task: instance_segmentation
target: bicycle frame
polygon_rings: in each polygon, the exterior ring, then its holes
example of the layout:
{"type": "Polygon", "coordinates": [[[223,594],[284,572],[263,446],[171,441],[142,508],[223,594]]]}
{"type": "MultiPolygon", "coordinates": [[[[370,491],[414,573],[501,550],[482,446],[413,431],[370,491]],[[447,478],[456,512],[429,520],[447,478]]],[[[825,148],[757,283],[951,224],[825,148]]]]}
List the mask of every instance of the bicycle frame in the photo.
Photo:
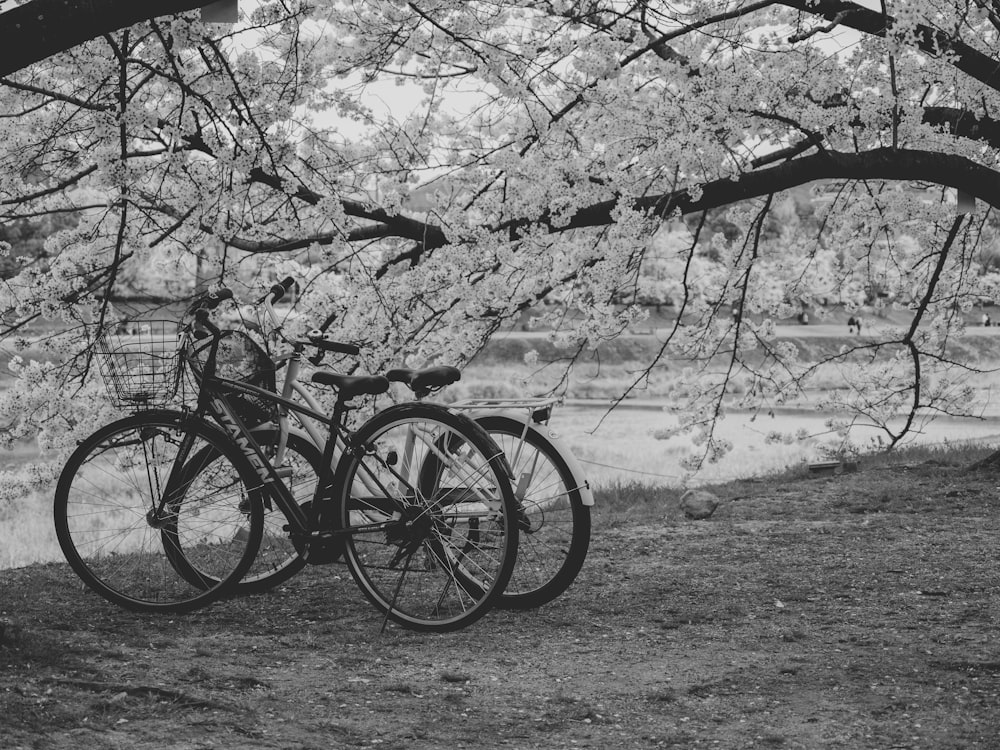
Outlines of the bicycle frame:
{"type": "MultiPolygon", "coordinates": [[[[347,408],[339,398],[331,416],[324,414],[315,398],[297,380],[300,353],[290,355],[288,372],[281,397],[264,388],[211,374],[207,366],[202,376],[197,414],[211,414],[245,455],[289,522],[289,535],[305,537],[321,534],[338,536],[387,530],[399,524],[399,507],[385,507],[388,520],[349,526],[345,529],[335,529],[320,525],[320,511],[329,500],[334,481],[338,445],[341,452],[349,449],[350,435],[342,425],[342,418],[347,408]],[[289,413],[295,413],[317,446],[324,445],[323,462],[312,501],[312,511],[308,514],[296,501],[282,479],[279,468],[283,456],[279,453],[272,462],[254,435],[254,430],[246,426],[226,397],[230,391],[257,397],[277,406],[279,414],[279,442],[286,439],[289,427],[289,413]],[[326,425],[329,430],[328,437],[324,438],[315,423],[326,425]],[[306,407],[289,398],[293,393],[306,401],[306,407]]],[[[399,469],[391,472],[404,487],[413,466],[413,457],[418,440],[427,445],[441,458],[445,458],[438,447],[412,429],[407,436],[399,469]]],[[[369,493],[389,497],[393,496],[371,476],[361,478],[369,493]]],[[[452,511],[451,517],[474,517],[480,515],[471,511],[464,513],[452,511]]],[[[446,504],[456,506],[470,499],[465,497],[450,499],[446,504]]],[[[284,445],[279,444],[279,450],[284,451],[284,445]]]]}
{"type": "MultiPolygon", "coordinates": [[[[292,400],[251,384],[215,375],[215,359],[219,338],[215,334],[208,357],[207,363],[202,372],[195,418],[208,414],[218,423],[239,448],[255,470],[261,482],[287,519],[289,532],[292,536],[307,537],[323,532],[336,536],[387,529],[396,523],[396,519],[339,530],[319,526],[320,510],[329,499],[335,471],[333,456],[336,443],[348,444],[347,436],[342,434],[342,418],[346,408],[339,399],[332,415],[328,416],[321,411],[316,401],[299,386],[309,406],[304,406],[292,400]],[[251,429],[246,426],[226,396],[234,392],[253,396],[275,405],[282,414],[293,412],[307,417],[302,424],[310,424],[318,445],[326,445],[323,464],[312,501],[312,512],[308,513],[298,504],[251,429]],[[315,426],[316,422],[326,425],[330,432],[325,440],[315,426]]],[[[177,476],[182,464],[186,461],[190,446],[182,446],[173,470],[177,476]]],[[[187,367],[192,368],[189,355],[182,353],[187,367]]]]}

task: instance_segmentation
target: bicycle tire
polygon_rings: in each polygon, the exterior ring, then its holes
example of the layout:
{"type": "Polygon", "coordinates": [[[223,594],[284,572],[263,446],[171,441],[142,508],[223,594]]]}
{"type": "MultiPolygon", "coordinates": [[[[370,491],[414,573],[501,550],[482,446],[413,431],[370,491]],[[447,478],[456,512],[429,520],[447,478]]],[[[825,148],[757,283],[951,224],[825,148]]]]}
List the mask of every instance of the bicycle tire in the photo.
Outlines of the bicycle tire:
{"type": "Polygon", "coordinates": [[[59,544],[71,568],[89,588],[110,601],[133,610],[151,612],[184,612],[203,606],[227,594],[253,562],[262,534],[263,512],[256,473],[232,441],[217,428],[180,412],[160,410],[140,413],[106,425],[81,442],[67,462],[58,481],[54,503],[54,519],[59,544]],[[167,497],[167,512],[158,519],[151,518],[151,508],[161,501],[180,444],[190,437],[195,453],[207,445],[224,458],[219,473],[205,472],[185,480],[193,483],[167,497]],[[178,573],[178,567],[192,562],[212,575],[195,584],[178,573]],[[182,495],[185,503],[179,505],[176,498],[182,495]]]}
{"type": "Polygon", "coordinates": [[[470,625],[487,613],[506,586],[516,561],[517,537],[514,496],[500,450],[481,427],[465,417],[429,403],[410,403],[390,407],[363,424],[339,462],[334,484],[339,494],[335,511],[340,530],[345,532],[344,557],[355,581],[368,600],[388,618],[407,628],[422,631],[451,631],[470,625]],[[428,457],[440,445],[451,445],[455,450],[439,457],[440,471],[430,484],[425,476],[428,457]],[[406,446],[410,434],[420,434],[420,446],[408,456],[406,446]],[[364,525],[396,521],[390,529],[364,530],[364,525]]]}
{"type": "Polygon", "coordinates": [[[571,586],[582,568],[588,551],[591,532],[590,508],[584,504],[582,494],[567,463],[558,450],[540,429],[508,416],[495,414],[479,416],[476,420],[503,450],[512,471],[512,482],[522,513],[517,561],[511,579],[496,605],[500,608],[519,609],[536,608],[554,600],[571,586]]]}
{"type": "MultiPolygon", "coordinates": [[[[284,528],[288,520],[273,498],[264,500],[264,527],[257,555],[249,569],[235,587],[236,594],[254,594],[263,592],[290,579],[306,565],[306,561],[292,542],[288,532],[284,528]]],[[[312,501],[323,459],[322,452],[307,438],[291,431],[288,435],[284,458],[281,465],[275,467],[299,504],[312,501]]],[[[210,446],[206,446],[196,455],[191,457],[185,467],[185,476],[194,475],[210,469],[212,465],[221,455],[210,446]]],[[[277,428],[270,426],[252,429],[253,436],[269,455],[274,455],[279,432],[277,428]]],[[[193,577],[188,569],[182,567],[179,572],[194,584],[203,575],[196,573],[193,577]]]]}

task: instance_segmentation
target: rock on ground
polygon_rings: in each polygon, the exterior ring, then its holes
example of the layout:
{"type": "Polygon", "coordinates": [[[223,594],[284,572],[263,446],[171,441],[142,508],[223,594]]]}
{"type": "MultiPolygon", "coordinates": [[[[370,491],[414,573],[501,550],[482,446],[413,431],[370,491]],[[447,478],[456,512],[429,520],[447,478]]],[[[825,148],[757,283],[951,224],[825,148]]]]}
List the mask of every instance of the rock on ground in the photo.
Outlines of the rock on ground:
{"type": "Polygon", "coordinates": [[[682,495],[680,502],[680,508],[688,518],[695,520],[701,520],[709,518],[715,511],[721,501],[713,494],[704,490],[693,489],[686,492],[682,495]]]}

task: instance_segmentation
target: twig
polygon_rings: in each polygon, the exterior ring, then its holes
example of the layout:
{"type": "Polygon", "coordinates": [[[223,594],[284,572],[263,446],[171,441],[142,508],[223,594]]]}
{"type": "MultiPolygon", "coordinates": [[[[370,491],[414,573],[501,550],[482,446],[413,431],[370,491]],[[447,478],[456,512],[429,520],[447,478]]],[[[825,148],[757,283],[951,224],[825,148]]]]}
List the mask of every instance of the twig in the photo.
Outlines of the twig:
{"type": "Polygon", "coordinates": [[[116,694],[125,693],[131,696],[153,698],[170,701],[182,706],[193,708],[205,708],[231,710],[239,710],[237,706],[208,699],[194,697],[182,692],[160,687],[143,685],[135,686],[67,678],[45,678],[44,682],[66,685],[80,688],[94,692],[112,692],[116,694]]]}

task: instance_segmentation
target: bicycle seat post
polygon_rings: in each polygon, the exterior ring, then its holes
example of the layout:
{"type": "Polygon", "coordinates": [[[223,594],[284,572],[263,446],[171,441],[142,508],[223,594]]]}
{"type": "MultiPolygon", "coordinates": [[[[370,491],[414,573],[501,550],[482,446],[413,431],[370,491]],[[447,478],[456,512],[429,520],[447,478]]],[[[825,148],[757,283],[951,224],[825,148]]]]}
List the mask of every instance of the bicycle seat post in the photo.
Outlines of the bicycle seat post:
{"type": "MultiPolygon", "coordinates": [[[[336,452],[336,446],[340,427],[343,423],[344,415],[347,410],[346,403],[347,400],[342,393],[338,393],[330,418],[330,427],[328,437],[324,448],[323,465],[327,467],[333,466],[336,452]]],[[[350,447],[345,445],[345,450],[350,447]]]]}

